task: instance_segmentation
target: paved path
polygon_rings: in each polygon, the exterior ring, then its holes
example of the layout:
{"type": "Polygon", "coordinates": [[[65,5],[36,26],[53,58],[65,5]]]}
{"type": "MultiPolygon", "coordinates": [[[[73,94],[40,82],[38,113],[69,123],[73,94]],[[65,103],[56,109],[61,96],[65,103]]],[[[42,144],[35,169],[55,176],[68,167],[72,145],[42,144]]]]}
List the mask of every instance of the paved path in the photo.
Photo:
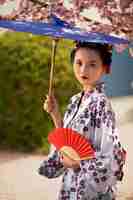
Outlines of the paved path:
{"type": "Polygon", "coordinates": [[[53,179],[55,180],[49,180],[39,175],[38,176],[37,170],[40,164],[40,163],[45,157],[33,155],[29,155],[16,153],[6,152],[1,152],[0,155],[0,200],[50,200],[55,199],[55,194],[58,189],[58,184],[59,180],[53,179]]]}
{"type": "MultiPolygon", "coordinates": [[[[37,170],[42,160],[47,157],[36,155],[30,155],[17,153],[5,152],[0,152],[0,200],[55,200],[59,189],[60,183],[60,179],[48,179],[37,174],[37,170]]],[[[124,117],[120,124],[120,134],[121,140],[128,152],[127,159],[127,163],[125,167],[125,173],[126,175],[123,182],[119,186],[119,191],[118,200],[133,200],[133,185],[132,181],[133,177],[133,163],[132,154],[133,144],[132,140],[133,128],[133,116],[127,116],[125,122],[124,117]]],[[[123,104],[119,104],[121,108],[119,111],[123,113],[123,108],[124,110],[123,104]]],[[[114,106],[117,111],[118,102],[114,102],[114,106]]],[[[126,103],[127,107],[130,105],[131,107],[131,102],[126,103]]]]}

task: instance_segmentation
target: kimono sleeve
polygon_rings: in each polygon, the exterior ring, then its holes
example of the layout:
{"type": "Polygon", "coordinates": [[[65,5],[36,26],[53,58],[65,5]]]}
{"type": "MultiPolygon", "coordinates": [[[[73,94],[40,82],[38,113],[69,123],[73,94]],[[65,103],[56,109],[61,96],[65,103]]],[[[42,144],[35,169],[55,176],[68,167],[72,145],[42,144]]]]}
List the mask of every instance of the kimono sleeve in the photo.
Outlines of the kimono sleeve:
{"type": "Polygon", "coordinates": [[[80,166],[80,167],[86,178],[89,185],[97,192],[107,192],[109,188],[112,188],[112,186],[115,186],[118,180],[122,180],[123,175],[123,171],[122,169],[125,162],[125,152],[120,143],[116,126],[115,125],[115,115],[111,107],[110,102],[104,98],[99,101],[98,102],[97,107],[97,111],[95,115],[92,120],[92,124],[94,127],[94,132],[95,136],[94,147],[96,152],[96,156],[94,159],[81,161],[80,166]]]}
{"type": "Polygon", "coordinates": [[[54,178],[58,177],[63,174],[64,170],[65,170],[62,163],[60,161],[60,157],[58,151],[56,151],[56,150],[52,145],[51,148],[51,152],[49,154],[47,159],[43,161],[41,165],[38,170],[38,172],[39,174],[44,176],[48,178],[54,178]]]}
{"type": "MultiPolygon", "coordinates": [[[[46,176],[48,178],[54,178],[58,177],[64,173],[65,169],[63,165],[60,160],[59,152],[57,151],[53,145],[51,145],[51,150],[49,154],[47,159],[43,161],[39,169],[38,168],[38,173],[41,175],[46,176]]],[[[63,122],[63,128],[65,124],[69,115],[70,115],[71,110],[70,110],[72,99],[71,101],[71,97],[70,99],[64,115],[63,122]]]]}

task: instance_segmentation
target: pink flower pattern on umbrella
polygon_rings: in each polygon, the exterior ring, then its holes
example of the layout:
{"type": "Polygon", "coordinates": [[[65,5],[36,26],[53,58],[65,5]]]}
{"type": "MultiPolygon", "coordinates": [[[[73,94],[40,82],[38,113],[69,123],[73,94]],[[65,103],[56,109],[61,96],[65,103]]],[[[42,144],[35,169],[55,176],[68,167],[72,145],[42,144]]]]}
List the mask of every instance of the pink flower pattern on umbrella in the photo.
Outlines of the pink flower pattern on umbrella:
{"type": "MultiPolygon", "coordinates": [[[[121,36],[131,38],[132,40],[133,36],[133,1],[129,0],[125,2],[124,0],[119,1],[115,0],[94,0],[96,1],[88,0],[68,0],[67,6],[64,0],[58,0],[55,2],[53,2],[52,9],[53,12],[58,16],[65,20],[74,24],[74,25],[78,25],[78,23],[82,29],[82,23],[84,24],[83,28],[87,27],[86,28],[87,32],[89,30],[113,34],[121,36]],[[93,10],[93,13],[88,12],[93,10]]],[[[48,5],[51,4],[46,1],[44,2],[40,0],[34,0],[30,1],[24,0],[17,0],[17,9],[22,11],[20,13],[18,12],[15,19],[36,20],[42,21],[47,19],[46,18],[48,14],[48,5]]],[[[1,0],[2,2],[5,0],[1,0]]]]}
{"type": "Polygon", "coordinates": [[[6,0],[0,0],[0,5],[3,5],[4,4],[6,0]]]}
{"type": "MultiPolygon", "coordinates": [[[[75,26],[79,27],[84,30],[87,31],[99,32],[111,35],[119,36],[125,38],[129,39],[131,42],[133,39],[133,0],[99,0],[66,0],[68,1],[62,0],[51,1],[35,0],[17,0],[16,11],[14,11],[9,15],[4,16],[0,16],[1,19],[26,20],[24,21],[38,21],[47,22],[49,18],[50,12],[50,5],[52,13],[56,14],[61,19],[65,20],[75,26]]],[[[116,45],[115,48],[118,53],[121,53],[128,46],[124,45],[116,45]]],[[[0,3],[3,4],[3,3],[12,0],[0,0],[0,3]]]]}

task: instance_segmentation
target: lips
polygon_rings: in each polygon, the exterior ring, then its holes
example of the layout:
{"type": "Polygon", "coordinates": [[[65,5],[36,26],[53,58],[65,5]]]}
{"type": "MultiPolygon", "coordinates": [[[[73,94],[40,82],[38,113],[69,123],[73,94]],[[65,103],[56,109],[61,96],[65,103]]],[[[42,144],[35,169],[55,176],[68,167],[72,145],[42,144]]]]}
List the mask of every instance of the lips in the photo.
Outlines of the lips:
{"type": "Polygon", "coordinates": [[[84,80],[87,80],[89,78],[86,76],[82,76],[80,77],[84,80]]]}

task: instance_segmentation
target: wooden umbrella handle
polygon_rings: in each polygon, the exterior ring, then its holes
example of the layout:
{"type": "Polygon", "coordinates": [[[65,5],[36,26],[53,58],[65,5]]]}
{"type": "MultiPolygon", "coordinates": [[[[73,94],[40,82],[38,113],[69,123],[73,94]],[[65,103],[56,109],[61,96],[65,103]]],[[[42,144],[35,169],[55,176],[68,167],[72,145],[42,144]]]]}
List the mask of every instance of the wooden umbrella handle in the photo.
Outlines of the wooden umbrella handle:
{"type": "Polygon", "coordinates": [[[51,96],[53,87],[53,77],[54,73],[55,59],[57,45],[58,39],[56,38],[54,38],[52,42],[52,48],[51,63],[50,75],[49,86],[49,93],[48,91],[49,96],[51,96]]]}

